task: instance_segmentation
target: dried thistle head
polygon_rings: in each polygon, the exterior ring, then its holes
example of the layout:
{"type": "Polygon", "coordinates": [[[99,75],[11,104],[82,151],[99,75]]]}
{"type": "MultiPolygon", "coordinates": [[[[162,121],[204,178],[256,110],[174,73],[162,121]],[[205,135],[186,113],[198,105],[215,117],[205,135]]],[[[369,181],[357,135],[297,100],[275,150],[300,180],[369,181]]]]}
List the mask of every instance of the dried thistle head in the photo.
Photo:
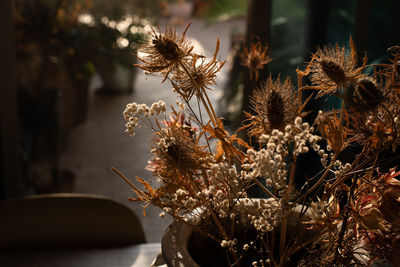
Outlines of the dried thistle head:
{"type": "Polygon", "coordinates": [[[219,49],[219,39],[218,39],[213,57],[211,60],[208,60],[204,57],[193,53],[191,61],[186,66],[188,67],[184,70],[180,69],[176,69],[173,73],[173,81],[172,83],[176,91],[186,100],[190,100],[193,95],[200,95],[204,89],[210,89],[210,85],[215,84],[216,75],[221,69],[225,63],[225,61],[220,61],[217,57],[219,49]]]}
{"type": "Polygon", "coordinates": [[[265,65],[271,62],[271,59],[267,53],[268,53],[268,45],[265,45],[264,48],[259,40],[258,42],[254,44],[254,43],[250,46],[250,50],[245,47],[244,46],[242,54],[240,55],[241,59],[241,65],[242,65],[248,68],[250,72],[250,79],[258,80],[258,71],[263,69],[265,65]]]}
{"type": "Polygon", "coordinates": [[[377,149],[382,146],[388,142],[392,141],[393,125],[382,120],[377,118],[377,120],[375,121],[368,121],[367,124],[370,129],[372,133],[372,135],[367,139],[367,143],[368,143],[373,147],[377,149]]]}
{"type": "Polygon", "coordinates": [[[347,145],[346,141],[347,135],[347,131],[345,131],[344,127],[341,120],[335,112],[329,115],[320,113],[317,119],[318,127],[322,137],[324,138],[335,153],[341,152],[347,145]]]}
{"type": "Polygon", "coordinates": [[[357,67],[357,60],[355,46],[350,38],[351,51],[350,55],[346,53],[345,48],[338,45],[334,47],[324,47],[323,49],[319,48],[315,54],[313,54],[312,59],[307,68],[309,69],[310,75],[310,79],[313,85],[309,88],[319,90],[317,97],[328,94],[335,94],[339,88],[344,89],[353,82],[364,76],[361,72],[365,69],[366,59],[361,67],[357,67]]]}
{"type": "Polygon", "coordinates": [[[287,124],[292,123],[298,114],[298,109],[297,100],[290,78],[286,78],[286,80],[282,83],[279,76],[274,82],[271,77],[270,77],[260,89],[255,90],[250,101],[252,108],[255,112],[255,116],[248,114],[249,119],[250,135],[258,136],[265,133],[269,133],[274,129],[283,130],[287,124]]]}
{"type": "Polygon", "coordinates": [[[186,40],[185,36],[190,24],[188,25],[180,37],[176,32],[176,29],[171,26],[167,27],[166,28],[163,34],[159,28],[157,33],[153,28],[149,33],[150,37],[148,41],[140,50],[142,52],[147,55],[137,58],[144,63],[141,65],[134,65],[140,68],[151,73],[161,72],[166,76],[178,65],[183,61],[185,57],[189,56],[193,48],[193,46],[186,40]]]}
{"type": "Polygon", "coordinates": [[[364,77],[359,79],[355,85],[356,86],[350,86],[346,93],[346,102],[349,106],[353,110],[361,112],[374,110],[377,106],[385,100],[385,98],[383,94],[379,88],[375,80],[371,77],[364,77]]]}
{"type": "Polygon", "coordinates": [[[359,113],[350,115],[351,129],[346,129],[348,133],[353,136],[347,142],[356,142],[360,144],[364,147],[364,150],[373,151],[379,151],[383,147],[391,143],[392,145],[394,140],[393,135],[396,129],[394,124],[390,120],[390,118],[384,118],[375,114],[371,115],[367,117],[359,113]]]}
{"type": "Polygon", "coordinates": [[[199,173],[207,167],[207,158],[210,154],[205,151],[203,147],[197,144],[196,138],[193,138],[193,132],[183,125],[179,124],[178,120],[170,123],[160,131],[155,134],[152,141],[152,151],[153,157],[147,169],[153,172],[156,177],[160,178],[167,188],[174,189],[183,187],[187,189],[193,188],[189,180],[193,180],[194,181],[199,173]]]}

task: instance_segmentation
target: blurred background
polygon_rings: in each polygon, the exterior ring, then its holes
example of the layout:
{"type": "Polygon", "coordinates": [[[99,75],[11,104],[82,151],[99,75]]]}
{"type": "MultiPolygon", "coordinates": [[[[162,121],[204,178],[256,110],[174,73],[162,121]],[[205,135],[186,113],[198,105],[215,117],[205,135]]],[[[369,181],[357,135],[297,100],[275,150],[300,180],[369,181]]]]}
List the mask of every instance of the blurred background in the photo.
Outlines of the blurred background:
{"type": "MultiPolygon", "coordinates": [[[[176,100],[168,83],[161,84],[161,77],[148,77],[133,67],[136,62],[137,48],[145,39],[145,33],[155,26],[176,25],[177,31],[183,31],[189,22],[188,38],[193,44],[197,53],[207,56],[213,55],[217,38],[221,40],[220,58],[227,61],[211,94],[212,101],[228,126],[234,131],[240,124],[242,110],[248,110],[248,97],[253,89],[269,76],[289,76],[296,82],[296,68],[302,69],[318,46],[329,44],[348,45],[350,35],[355,41],[360,58],[367,52],[370,64],[384,61],[387,57],[386,48],[400,44],[400,19],[397,15],[400,5],[399,1],[355,0],[187,0],[29,0],[2,0],[0,4],[0,34],[2,38],[0,45],[0,75],[2,83],[0,94],[0,200],[36,194],[60,192],[90,193],[106,195],[127,204],[140,215],[143,210],[143,203],[130,203],[127,199],[131,194],[129,187],[109,169],[113,166],[130,178],[152,176],[144,170],[150,155],[148,143],[151,136],[149,131],[139,131],[133,139],[124,133],[123,109],[128,102],[150,103],[161,99],[172,105],[176,100]],[[239,54],[255,39],[268,44],[272,62],[261,72],[258,83],[250,82],[247,71],[241,66],[239,54]]],[[[140,216],[148,242],[159,242],[166,227],[170,222],[170,218],[158,219],[158,209],[148,207],[145,216],[140,216]]],[[[325,100],[313,103],[313,107],[322,108],[336,103],[325,100]]]]}

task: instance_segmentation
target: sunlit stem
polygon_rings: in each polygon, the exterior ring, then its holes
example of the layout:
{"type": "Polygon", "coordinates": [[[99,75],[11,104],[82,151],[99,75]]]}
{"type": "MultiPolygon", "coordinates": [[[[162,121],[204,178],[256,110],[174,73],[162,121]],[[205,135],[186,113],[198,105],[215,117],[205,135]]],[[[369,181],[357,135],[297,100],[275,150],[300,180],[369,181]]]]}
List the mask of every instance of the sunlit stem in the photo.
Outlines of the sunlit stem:
{"type": "Polygon", "coordinates": [[[187,66],[182,62],[181,61],[180,65],[185,72],[188,76],[192,82],[197,92],[199,92],[198,95],[199,98],[203,104],[204,107],[210,118],[210,119],[215,127],[217,126],[217,117],[213,108],[206,93],[204,89],[200,87],[193,77],[191,73],[188,70],[187,66]],[[203,94],[205,95],[208,101],[208,102],[204,99],[203,94]]]}
{"type": "Polygon", "coordinates": [[[203,87],[202,90],[203,93],[206,98],[208,104],[215,119],[219,119],[218,118],[211,102],[205,89],[203,87]]]}
{"type": "MultiPolygon", "coordinates": [[[[208,105],[204,98],[202,93],[200,93],[199,96],[200,100],[202,101],[203,105],[205,108],[214,126],[217,127],[217,120],[218,119],[214,118],[214,112],[212,106],[208,106],[208,105]]],[[[208,95],[206,94],[205,94],[206,96],[208,95]]]]}
{"type": "Polygon", "coordinates": [[[259,179],[255,178],[253,180],[260,188],[263,192],[264,192],[270,197],[274,198],[275,200],[279,199],[270,191],[259,181],[257,180],[259,179]]]}
{"type": "Polygon", "coordinates": [[[116,169],[113,167],[111,167],[111,171],[112,170],[116,173],[130,186],[137,192],[141,192],[141,190],[134,185],[131,181],[120,172],[116,169]]]}

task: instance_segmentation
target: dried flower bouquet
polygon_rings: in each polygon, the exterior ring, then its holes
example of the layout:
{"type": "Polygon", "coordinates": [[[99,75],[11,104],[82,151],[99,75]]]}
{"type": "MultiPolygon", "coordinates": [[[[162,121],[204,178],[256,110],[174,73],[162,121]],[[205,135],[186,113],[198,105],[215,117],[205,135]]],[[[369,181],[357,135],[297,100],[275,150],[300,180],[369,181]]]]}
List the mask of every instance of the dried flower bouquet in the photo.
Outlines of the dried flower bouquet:
{"type": "MultiPolygon", "coordinates": [[[[225,62],[218,59],[219,39],[212,59],[194,53],[192,44],[185,37],[190,23],[182,34],[177,34],[174,28],[167,27],[165,31],[153,30],[142,50],[146,55],[138,59],[142,62],[138,67],[151,74],[161,74],[181,99],[168,115],[164,101],[158,101],[149,107],[145,104],[129,103],[123,113],[126,120],[126,132],[133,137],[137,128],[148,127],[154,132],[151,144],[152,159],[147,167],[159,181],[155,184],[137,176],[137,181],[144,186],[138,187],[114,169],[132,188],[136,195],[132,200],[154,205],[162,209],[160,216],[171,215],[175,220],[193,226],[196,233],[217,243],[225,250],[226,266],[318,266],[330,264],[336,266],[366,266],[378,261],[400,263],[395,254],[400,252],[400,181],[396,178],[399,174],[390,160],[399,143],[400,76],[399,65],[400,50],[397,46],[388,50],[389,58],[386,63],[368,66],[366,57],[358,67],[354,44],[350,38],[350,51],[338,46],[319,49],[303,71],[298,70],[297,89],[289,79],[268,79],[262,87],[257,89],[252,99],[253,114],[247,114],[241,131],[246,131],[254,144],[245,141],[225,130],[222,119],[217,116],[207,93],[225,62]],[[327,112],[320,111],[312,124],[303,121],[308,100],[302,101],[303,90],[314,90],[316,97],[332,95],[342,99],[342,108],[327,112]],[[315,177],[310,177],[300,186],[295,186],[295,171],[299,154],[314,153],[319,156],[322,169],[315,177]],[[267,197],[256,201],[248,196],[249,188],[257,186],[267,197]],[[299,210],[295,219],[301,224],[297,232],[289,229],[294,209],[299,210]],[[358,151],[351,161],[339,160],[350,148],[358,151]],[[372,67],[372,75],[365,74],[366,67],[372,67]],[[303,85],[302,81],[306,75],[311,83],[303,85]],[[253,212],[246,212],[249,205],[253,207],[253,212]],[[189,103],[193,97],[198,105],[189,103]]],[[[258,79],[258,71],[271,60],[262,44],[255,44],[242,54],[243,65],[249,68],[253,79],[258,79]]]]}

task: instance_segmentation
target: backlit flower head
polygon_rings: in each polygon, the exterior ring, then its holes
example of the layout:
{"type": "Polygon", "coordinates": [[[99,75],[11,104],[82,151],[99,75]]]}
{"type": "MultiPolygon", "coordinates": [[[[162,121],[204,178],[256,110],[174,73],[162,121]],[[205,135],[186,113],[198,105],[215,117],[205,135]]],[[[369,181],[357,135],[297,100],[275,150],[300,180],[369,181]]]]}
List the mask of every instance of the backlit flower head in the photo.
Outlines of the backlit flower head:
{"type": "MultiPolygon", "coordinates": [[[[152,73],[159,72],[172,84],[174,92],[179,94],[179,110],[166,113],[166,103],[159,101],[149,106],[145,104],[129,103],[124,110],[127,132],[133,136],[137,128],[146,127],[152,129],[151,160],[147,168],[157,180],[157,184],[137,177],[140,187],[120,175],[134,190],[136,199],[162,208],[161,216],[170,215],[177,221],[190,225],[194,230],[194,237],[214,241],[225,249],[226,261],[218,265],[264,266],[268,264],[272,266],[329,266],[369,266],[372,261],[392,262],[394,266],[400,266],[391,256],[400,254],[400,172],[395,169],[400,141],[400,71],[400,48],[390,48],[395,57],[382,64],[369,65],[373,70],[371,75],[363,74],[366,62],[358,66],[354,45],[351,40],[349,52],[337,45],[318,49],[304,71],[297,70],[297,91],[289,78],[264,79],[250,98],[251,112],[245,112],[245,124],[240,130],[247,129],[249,138],[243,141],[215,112],[212,100],[207,95],[224,63],[218,58],[219,42],[211,59],[195,53],[182,35],[178,37],[171,27],[163,33],[151,32],[153,38],[145,48],[142,69],[152,73]],[[303,121],[303,110],[315,94],[303,99],[302,90],[317,90],[318,96],[331,95],[342,98],[342,105],[333,111],[309,110],[318,112],[318,117],[303,121]],[[300,156],[309,152],[308,160],[300,156]],[[382,175],[380,170],[393,169],[382,175]],[[265,200],[252,198],[261,195],[265,200]],[[183,101],[188,109],[182,108],[183,101]]],[[[241,63],[250,69],[251,79],[258,79],[259,72],[270,61],[266,48],[258,43],[244,50],[241,63]]]]}
{"type": "Polygon", "coordinates": [[[365,66],[365,59],[364,64],[360,67],[357,67],[357,59],[355,47],[351,39],[350,38],[351,54],[347,53],[344,47],[340,47],[336,43],[335,47],[330,46],[318,49],[316,53],[312,55],[312,59],[308,66],[310,73],[310,79],[313,85],[308,89],[315,89],[319,90],[318,96],[329,94],[335,94],[338,89],[344,89],[353,82],[364,76],[362,72],[365,66]]]}
{"type": "Polygon", "coordinates": [[[359,79],[355,85],[351,85],[349,89],[346,93],[346,102],[353,110],[362,112],[369,111],[374,109],[381,103],[385,100],[385,98],[382,92],[379,88],[376,82],[373,78],[369,77],[364,77],[359,79]]]}
{"type": "Polygon", "coordinates": [[[197,140],[193,138],[193,132],[183,125],[178,124],[178,121],[174,121],[155,134],[152,141],[152,153],[153,157],[149,164],[146,168],[154,173],[154,175],[162,180],[169,187],[181,186],[190,188],[192,186],[188,180],[189,179],[194,179],[198,175],[200,171],[206,168],[206,158],[209,154],[205,152],[203,147],[197,144],[197,140]]]}
{"type": "Polygon", "coordinates": [[[351,119],[351,129],[347,129],[351,136],[353,137],[349,139],[349,142],[355,142],[362,145],[364,149],[368,150],[373,149],[378,150],[388,144],[393,144],[394,139],[395,127],[390,121],[384,118],[377,116],[371,116],[365,117],[364,114],[355,114],[351,119]]]}
{"type": "Polygon", "coordinates": [[[167,77],[169,73],[187,57],[191,53],[193,46],[185,39],[186,32],[190,25],[189,24],[180,37],[176,32],[176,29],[171,26],[166,27],[164,34],[159,29],[157,33],[153,28],[149,33],[150,37],[147,43],[139,50],[147,55],[138,58],[144,63],[141,65],[134,65],[140,68],[151,73],[161,72],[167,77]]]}
{"type": "Polygon", "coordinates": [[[257,136],[269,133],[274,129],[283,130],[287,124],[292,123],[297,115],[298,107],[297,100],[290,78],[288,78],[283,82],[281,82],[279,76],[275,81],[270,77],[261,88],[254,91],[251,101],[252,108],[255,112],[255,116],[248,114],[251,129],[249,134],[257,136]]]}
{"type": "Polygon", "coordinates": [[[241,59],[241,64],[249,69],[250,73],[250,79],[258,80],[258,71],[263,69],[265,65],[271,62],[271,59],[267,53],[268,53],[268,45],[262,46],[261,42],[257,42],[257,43],[251,45],[250,50],[245,47],[243,49],[243,53],[240,55],[241,59]]]}
{"type": "Polygon", "coordinates": [[[201,91],[205,89],[211,89],[208,87],[215,83],[216,74],[223,66],[225,63],[225,61],[220,61],[217,57],[219,49],[219,40],[218,40],[213,58],[211,60],[207,60],[204,56],[193,54],[190,62],[186,66],[188,67],[184,70],[180,69],[176,69],[173,73],[173,85],[176,91],[188,101],[195,93],[198,97],[202,92],[201,91]]]}

